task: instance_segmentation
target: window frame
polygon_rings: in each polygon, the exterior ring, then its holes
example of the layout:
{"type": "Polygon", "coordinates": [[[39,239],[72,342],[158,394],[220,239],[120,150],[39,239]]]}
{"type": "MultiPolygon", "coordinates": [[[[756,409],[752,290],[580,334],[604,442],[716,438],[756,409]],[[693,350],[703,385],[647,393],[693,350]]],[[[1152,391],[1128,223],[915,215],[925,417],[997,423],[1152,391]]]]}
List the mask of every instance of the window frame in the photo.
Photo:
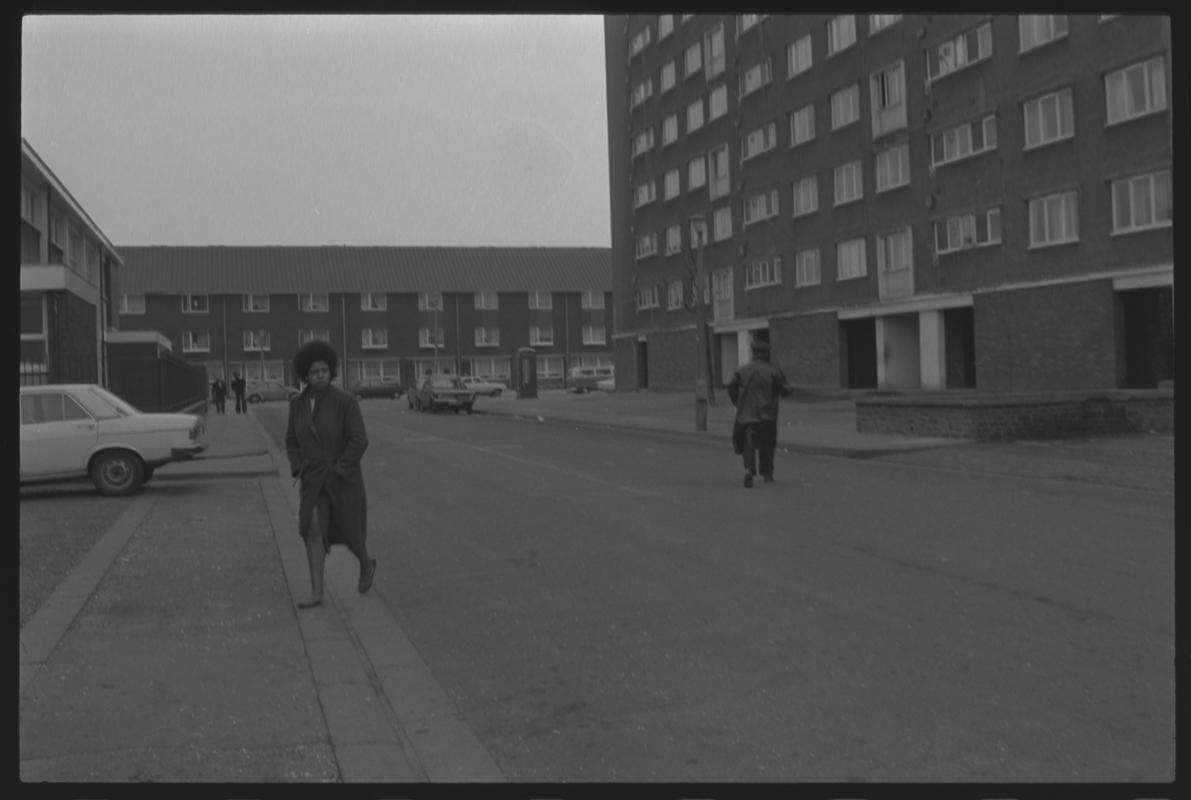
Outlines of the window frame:
{"type": "Polygon", "coordinates": [[[242,351],[246,353],[250,352],[259,353],[267,353],[271,352],[271,331],[264,329],[247,328],[242,331],[242,351]],[[262,333],[262,337],[257,335],[262,333]]]}
{"type": "Polygon", "coordinates": [[[121,302],[119,312],[121,314],[143,315],[146,314],[147,300],[145,294],[133,295],[126,295],[121,295],[121,302]],[[129,298],[140,298],[140,306],[139,311],[129,306],[129,298]]]}
{"type": "Polygon", "coordinates": [[[181,295],[181,308],[183,314],[209,314],[210,306],[210,298],[208,294],[193,294],[185,293],[181,295]],[[201,307],[195,307],[196,303],[194,302],[201,298],[201,307]]]}
{"type": "Polygon", "coordinates": [[[330,293],[300,293],[298,296],[298,309],[301,312],[318,313],[326,313],[330,311],[330,293]],[[325,298],[325,307],[318,308],[314,298],[325,298]]]}
{"type": "Polygon", "coordinates": [[[992,58],[994,54],[994,46],[992,34],[991,21],[985,21],[933,46],[926,54],[927,62],[926,69],[928,83],[934,83],[992,58]],[[951,47],[953,65],[944,71],[939,67],[943,62],[940,51],[947,46],[951,47]],[[971,56],[968,40],[969,34],[974,34],[977,48],[976,57],[971,56]],[[987,53],[982,52],[987,43],[987,53]],[[960,50],[962,50],[962,64],[960,60],[960,50]]]}
{"type": "Polygon", "coordinates": [[[210,353],[210,330],[182,330],[182,353],[210,353]],[[196,346],[195,341],[196,336],[201,338],[205,338],[206,346],[196,346]]]}
{"type": "Polygon", "coordinates": [[[534,290],[527,292],[528,304],[528,309],[539,310],[553,310],[553,291],[534,290]]]}
{"type": "Polygon", "coordinates": [[[835,132],[853,124],[857,124],[861,121],[860,100],[859,90],[860,84],[856,82],[831,93],[828,97],[831,111],[831,132],[835,132]],[[842,121],[837,118],[837,106],[836,97],[845,97],[845,94],[853,99],[847,106],[853,110],[853,117],[842,121]]]}
{"type": "Polygon", "coordinates": [[[821,272],[821,257],[820,248],[803,248],[795,252],[795,288],[801,288],[821,285],[822,281],[821,272]],[[807,261],[809,255],[813,255],[813,266],[814,280],[804,280],[809,271],[807,261]]]}
{"type": "Polygon", "coordinates": [[[862,236],[836,242],[836,252],[837,282],[860,279],[867,276],[867,247],[866,238],[862,236]],[[855,249],[859,254],[859,261],[858,270],[853,274],[844,275],[842,269],[843,261],[841,257],[846,246],[850,250],[855,249]]]}
{"type": "Polygon", "coordinates": [[[781,256],[774,256],[770,258],[751,261],[745,264],[745,292],[782,285],[781,256]]]}
{"type": "Polygon", "coordinates": [[[811,174],[792,182],[792,218],[796,219],[819,211],[819,199],[818,174],[811,174]],[[812,202],[813,207],[800,211],[800,187],[809,185],[808,195],[812,202]]]}
{"type": "Polygon", "coordinates": [[[1166,86],[1165,54],[1132,63],[1121,68],[1105,73],[1104,78],[1105,93],[1106,127],[1112,127],[1164,112],[1168,107],[1168,94],[1166,86]],[[1143,90],[1147,103],[1147,108],[1133,114],[1125,114],[1114,119],[1112,97],[1109,81],[1116,76],[1121,76],[1121,84],[1122,89],[1121,106],[1128,106],[1130,87],[1127,72],[1135,69],[1141,69],[1145,86],[1143,90]],[[1152,81],[1151,64],[1157,64],[1156,74],[1161,76],[1161,84],[1156,88],[1161,90],[1160,105],[1149,106],[1151,94],[1155,91],[1152,81]]]}
{"type": "Polygon", "coordinates": [[[863,159],[856,159],[836,165],[833,169],[833,184],[834,190],[833,207],[837,207],[862,200],[864,196],[863,175],[863,159]],[[854,188],[856,192],[854,196],[841,196],[841,185],[845,188],[854,188]],[[855,173],[854,179],[849,182],[848,178],[851,171],[855,173]],[[841,177],[845,183],[841,184],[841,177]]]}
{"type": "Polygon", "coordinates": [[[387,293],[367,292],[362,292],[360,295],[360,310],[363,312],[383,312],[388,310],[387,303],[387,293]],[[379,297],[379,305],[377,302],[379,297]]]}
{"type": "Polygon", "coordinates": [[[368,327],[360,328],[361,338],[361,349],[388,349],[388,332],[387,328],[368,327]],[[382,341],[378,344],[377,337],[378,331],[382,341]]]}
{"type": "Polygon", "coordinates": [[[1109,185],[1111,212],[1110,236],[1120,236],[1168,228],[1173,226],[1173,176],[1170,167],[1136,174],[1110,180],[1109,185]],[[1134,219],[1137,215],[1134,202],[1135,194],[1134,184],[1143,180],[1148,183],[1148,202],[1151,212],[1152,222],[1138,224],[1134,219]],[[1118,227],[1118,219],[1120,207],[1118,200],[1118,186],[1126,185],[1126,192],[1129,202],[1131,224],[1127,227],[1118,227]],[[1158,179],[1165,175],[1165,203],[1168,216],[1164,219],[1159,219],[1160,204],[1159,200],[1158,179]]]}
{"type": "Polygon", "coordinates": [[[814,140],[816,135],[815,126],[815,104],[812,102],[790,112],[788,116],[789,122],[790,148],[797,147],[814,140]],[[809,135],[801,139],[797,138],[796,118],[804,114],[809,117],[809,122],[806,127],[809,129],[809,135]]]}
{"type": "Polygon", "coordinates": [[[840,14],[829,19],[827,23],[827,47],[826,58],[830,58],[856,45],[858,40],[856,25],[855,14],[840,14]],[[836,39],[850,34],[850,41],[840,42],[836,39]],[[841,25],[837,30],[837,24],[847,21],[847,25],[841,25]]]}
{"type": "Polygon", "coordinates": [[[500,330],[499,326],[482,326],[475,326],[473,334],[474,338],[474,346],[478,348],[483,347],[500,347],[500,330]],[[492,332],[493,336],[489,335],[492,332]]]}
{"type": "Polygon", "coordinates": [[[473,310],[499,310],[499,293],[495,291],[475,291],[473,294],[473,310]]]}
{"type": "MultiPolygon", "coordinates": [[[[1079,226],[1079,189],[1067,189],[1057,192],[1027,198],[1028,243],[1027,251],[1078,243],[1080,239],[1079,226]],[[1073,219],[1074,233],[1060,239],[1050,237],[1050,229],[1053,223],[1048,213],[1045,218],[1047,238],[1040,241],[1036,235],[1034,207],[1036,203],[1045,203],[1057,199],[1063,204],[1061,220],[1064,228],[1068,225],[1068,215],[1073,219]],[[1072,210],[1068,213],[1067,202],[1068,198],[1073,200],[1072,210]]],[[[1044,211],[1048,211],[1050,207],[1043,205],[1044,211]]]]}
{"type": "Polygon", "coordinates": [[[1018,14],[1019,50],[1017,54],[1021,55],[1035,50],[1068,37],[1070,29],[1068,15],[1064,14],[1018,14]],[[1031,44],[1026,45],[1025,24],[1027,20],[1037,21],[1048,20],[1051,30],[1051,35],[1047,38],[1036,41],[1031,44]],[[1062,22],[1063,32],[1054,32],[1060,19],[1062,22]]]}
{"type": "Polygon", "coordinates": [[[929,134],[931,167],[935,169],[981,155],[996,150],[999,145],[999,135],[997,131],[997,116],[994,112],[929,134]],[[950,158],[946,158],[946,136],[954,131],[957,135],[963,129],[967,129],[967,139],[968,151],[950,158]],[[974,132],[978,124],[981,128],[981,148],[977,150],[974,144],[974,132]],[[936,158],[936,138],[941,142],[944,156],[941,160],[936,158]],[[994,142],[990,146],[988,133],[991,121],[994,142]]]}
{"type": "Polygon", "coordinates": [[[909,151],[909,142],[905,141],[876,151],[874,158],[875,194],[882,194],[911,184],[911,165],[909,151]],[[897,174],[903,180],[895,183],[888,183],[882,187],[882,157],[898,152],[903,154],[895,160],[898,165],[897,174]]]}
{"type": "Polygon", "coordinates": [[[418,293],[418,311],[443,311],[443,293],[440,291],[426,291],[418,293]]]}
{"type": "Polygon", "coordinates": [[[1074,139],[1075,132],[1074,92],[1071,85],[1030,98],[1022,103],[1022,114],[1024,127],[1023,152],[1033,150],[1063,141],[1074,139]],[[1050,138],[1045,138],[1046,116],[1043,105],[1048,100],[1054,100],[1056,111],[1056,122],[1059,129],[1058,133],[1050,138]],[[1041,138],[1031,143],[1031,108],[1037,108],[1038,134],[1041,138]],[[1064,109],[1066,109],[1067,132],[1063,133],[1064,109]],[[1064,106],[1063,98],[1067,98],[1064,106]]]}
{"type": "Polygon", "coordinates": [[[242,296],[242,312],[251,314],[262,313],[269,313],[270,309],[270,295],[257,293],[244,293],[242,296]],[[257,302],[262,296],[264,299],[263,307],[260,307],[257,302]]]}

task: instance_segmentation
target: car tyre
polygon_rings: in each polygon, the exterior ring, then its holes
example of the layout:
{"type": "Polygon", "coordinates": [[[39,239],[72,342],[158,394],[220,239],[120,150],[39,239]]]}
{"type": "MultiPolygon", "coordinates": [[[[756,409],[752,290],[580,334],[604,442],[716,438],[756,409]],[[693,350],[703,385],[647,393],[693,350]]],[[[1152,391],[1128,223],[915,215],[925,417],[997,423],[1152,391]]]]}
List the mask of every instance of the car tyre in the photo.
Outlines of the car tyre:
{"type": "Polygon", "coordinates": [[[135,493],[145,481],[146,468],[138,455],[126,450],[115,450],[99,454],[92,462],[90,468],[90,477],[99,492],[104,495],[115,496],[129,495],[135,493]]]}
{"type": "Polygon", "coordinates": [[[247,398],[247,402],[254,404],[261,403],[263,399],[261,395],[257,394],[253,394],[247,398]]]}

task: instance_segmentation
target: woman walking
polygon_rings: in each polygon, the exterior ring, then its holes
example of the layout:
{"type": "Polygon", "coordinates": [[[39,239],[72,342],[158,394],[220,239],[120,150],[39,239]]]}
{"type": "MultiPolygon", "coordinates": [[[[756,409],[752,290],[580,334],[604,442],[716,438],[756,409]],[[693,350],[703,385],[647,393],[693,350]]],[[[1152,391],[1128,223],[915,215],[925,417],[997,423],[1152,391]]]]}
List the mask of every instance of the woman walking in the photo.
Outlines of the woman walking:
{"type": "Polygon", "coordinates": [[[312,591],[310,598],[297,604],[302,609],[320,606],[323,601],[325,560],[332,544],[345,544],[360,563],[358,590],[364,594],[371,587],[377,561],[370,557],[366,545],[366,496],[360,460],[368,445],[362,413],[355,397],[332,385],[331,380],[337,375],[338,355],[327,342],[311,341],[301,347],[293,358],[294,372],[306,382],[305,388],[290,401],[286,438],[286,448],[292,476],[300,480],[299,532],[306,544],[312,591]]]}

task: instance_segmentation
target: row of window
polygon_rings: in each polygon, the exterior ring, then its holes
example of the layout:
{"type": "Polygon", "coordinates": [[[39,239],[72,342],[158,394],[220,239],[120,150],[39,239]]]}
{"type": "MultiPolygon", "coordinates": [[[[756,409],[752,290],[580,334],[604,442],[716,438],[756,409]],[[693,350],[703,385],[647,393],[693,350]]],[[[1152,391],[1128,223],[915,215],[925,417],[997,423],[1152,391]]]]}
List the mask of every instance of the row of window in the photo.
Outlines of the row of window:
{"type": "MultiPolygon", "coordinates": [[[[324,313],[330,310],[330,295],[326,293],[306,293],[298,295],[298,310],[324,313]]],[[[185,294],[180,297],[182,313],[208,313],[210,309],[209,295],[204,294],[185,294]]],[[[242,311],[252,313],[265,313],[270,311],[270,294],[242,294],[242,311]]],[[[387,311],[387,293],[360,293],[360,310],[365,311],[387,311]]],[[[145,295],[122,295],[120,313],[131,314],[145,314],[145,295]]],[[[498,292],[475,292],[473,303],[475,310],[497,310],[499,306],[498,292]]],[[[443,297],[441,292],[418,293],[418,310],[443,310],[443,297]]],[[[528,292],[529,309],[553,309],[553,295],[549,292],[528,292]]],[[[593,291],[580,292],[582,309],[604,309],[604,292],[593,291]]]]}
{"type": "MultiPolygon", "coordinates": [[[[1173,217],[1173,207],[1170,169],[1113,180],[1109,185],[1112,208],[1112,235],[1124,234],[1171,226],[1173,217]]],[[[1078,191],[1070,190],[1028,199],[1029,246],[1033,248],[1078,241],[1078,191]]],[[[936,254],[1001,243],[1001,214],[1000,207],[943,218],[933,223],[936,254]]],[[[744,226],[778,214],[778,194],[776,189],[746,199],[743,210],[744,226]]],[[[817,209],[817,177],[812,177],[793,183],[794,216],[801,216],[817,209]]],[[[859,191],[859,161],[836,171],[836,193],[859,191]]],[[[682,225],[670,225],[666,231],[666,255],[682,253],[682,225]]],[[[731,222],[729,208],[717,209],[717,221],[720,212],[729,212],[726,227],[730,237],[731,222]]],[[[695,240],[695,223],[692,223],[691,242],[695,240]]],[[[716,225],[716,240],[724,238],[716,225]]],[[[758,279],[754,285],[766,285],[766,281],[758,279]]]]}
{"type": "MultiPolygon", "coordinates": [[[[211,336],[208,330],[184,330],[182,334],[182,350],[187,353],[210,352],[211,336]]],[[[266,330],[245,330],[242,335],[242,347],[244,352],[271,352],[271,333],[266,330]]],[[[383,328],[366,328],[361,330],[361,348],[366,349],[387,349],[389,345],[388,330],[383,328]]],[[[474,344],[478,347],[500,347],[500,328],[491,326],[474,328],[474,344]]],[[[531,346],[549,346],[554,344],[554,335],[552,326],[529,326],[529,342],[531,346]]],[[[436,330],[425,327],[419,329],[419,348],[442,347],[445,341],[442,327],[436,330]]],[[[606,345],[606,333],[604,325],[583,325],[582,330],[582,345],[606,345]]],[[[330,341],[329,329],[301,329],[299,333],[299,345],[314,340],[330,341]]]]}
{"type": "MultiPolygon", "coordinates": [[[[61,253],[63,263],[82,275],[90,282],[95,282],[99,273],[102,247],[87,235],[83,228],[68,220],[66,214],[55,209],[50,211],[48,224],[49,240],[61,253]]],[[[21,219],[40,232],[46,229],[44,204],[38,202],[37,191],[22,183],[21,188],[20,211],[21,219]]]]}

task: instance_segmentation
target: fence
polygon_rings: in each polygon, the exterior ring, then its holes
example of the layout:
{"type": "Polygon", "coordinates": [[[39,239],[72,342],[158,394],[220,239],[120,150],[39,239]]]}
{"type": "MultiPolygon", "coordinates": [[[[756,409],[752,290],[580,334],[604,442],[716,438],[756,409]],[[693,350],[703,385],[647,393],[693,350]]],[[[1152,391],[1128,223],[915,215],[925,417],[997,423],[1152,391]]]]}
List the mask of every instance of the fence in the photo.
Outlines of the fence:
{"type": "Polygon", "coordinates": [[[122,343],[109,346],[109,389],[142,411],[163,412],[179,411],[198,404],[205,404],[209,393],[206,368],[200,365],[192,364],[168,351],[146,343],[122,343]]]}

